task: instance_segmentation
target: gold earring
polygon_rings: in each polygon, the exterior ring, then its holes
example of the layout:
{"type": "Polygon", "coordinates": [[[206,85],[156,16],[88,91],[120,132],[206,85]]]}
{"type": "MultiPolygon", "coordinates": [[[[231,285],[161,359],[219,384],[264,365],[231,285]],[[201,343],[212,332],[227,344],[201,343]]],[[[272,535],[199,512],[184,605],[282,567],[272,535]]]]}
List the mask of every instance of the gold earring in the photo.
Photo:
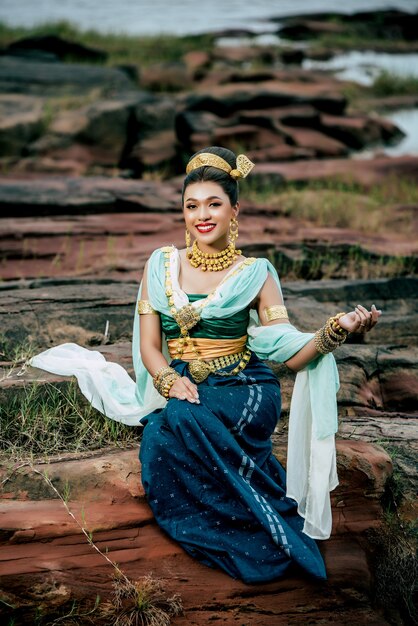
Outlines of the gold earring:
{"type": "Polygon", "coordinates": [[[238,237],[238,222],[236,218],[233,218],[230,223],[229,235],[229,239],[231,243],[231,244],[235,245],[235,242],[238,237]]]}
{"type": "Polygon", "coordinates": [[[191,249],[190,251],[191,245],[191,235],[188,229],[186,227],[185,234],[186,250],[186,254],[188,258],[191,258],[192,254],[191,249]]]}

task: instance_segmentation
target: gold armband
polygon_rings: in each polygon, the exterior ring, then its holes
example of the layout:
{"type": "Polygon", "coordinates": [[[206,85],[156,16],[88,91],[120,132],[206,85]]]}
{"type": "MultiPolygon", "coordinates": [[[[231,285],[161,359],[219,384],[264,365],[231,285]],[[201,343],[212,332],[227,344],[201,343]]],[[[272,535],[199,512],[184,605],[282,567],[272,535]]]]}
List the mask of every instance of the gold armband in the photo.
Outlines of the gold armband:
{"type": "Polygon", "coordinates": [[[278,319],[288,319],[287,308],[283,305],[275,305],[264,308],[264,312],[267,322],[278,319]]]}
{"type": "Polygon", "coordinates": [[[147,300],[139,300],[138,303],[138,312],[140,315],[147,314],[152,314],[157,315],[158,313],[152,307],[149,301],[147,300]]]}

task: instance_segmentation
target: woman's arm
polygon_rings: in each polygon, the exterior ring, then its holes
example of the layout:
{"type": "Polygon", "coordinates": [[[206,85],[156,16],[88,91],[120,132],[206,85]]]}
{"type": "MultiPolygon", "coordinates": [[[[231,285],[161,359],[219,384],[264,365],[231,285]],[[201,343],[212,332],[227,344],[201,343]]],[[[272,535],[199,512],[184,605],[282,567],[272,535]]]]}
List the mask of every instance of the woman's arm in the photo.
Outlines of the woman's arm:
{"type": "MultiPolygon", "coordinates": [[[[278,286],[272,275],[268,273],[268,276],[261,290],[260,290],[256,304],[260,321],[262,325],[271,325],[290,322],[287,318],[279,319],[268,321],[265,310],[267,308],[276,305],[283,305],[283,300],[278,286]]],[[[349,332],[359,332],[361,333],[369,331],[377,322],[381,312],[376,309],[375,305],[372,305],[371,311],[367,311],[367,309],[361,305],[357,305],[354,311],[350,312],[339,318],[338,322],[340,326],[349,332]]],[[[298,352],[285,362],[288,367],[294,371],[298,371],[302,369],[309,363],[317,358],[320,354],[317,349],[313,338],[308,343],[303,346],[298,352]]]]}
{"type": "MultiPolygon", "coordinates": [[[[140,315],[140,351],[142,360],[145,367],[153,378],[162,367],[168,367],[168,363],[162,352],[162,340],[160,316],[157,314],[148,313],[140,315]]],[[[169,393],[169,397],[175,397],[179,399],[186,399],[192,402],[198,402],[198,397],[197,386],[190,381],[187,377],[181,377],[176,380],[171,387],[169,393]]],[[[147,278],[148,262],[147,262],[144,269],[141,297],[141,300],[148,300],[147,278]]]]}

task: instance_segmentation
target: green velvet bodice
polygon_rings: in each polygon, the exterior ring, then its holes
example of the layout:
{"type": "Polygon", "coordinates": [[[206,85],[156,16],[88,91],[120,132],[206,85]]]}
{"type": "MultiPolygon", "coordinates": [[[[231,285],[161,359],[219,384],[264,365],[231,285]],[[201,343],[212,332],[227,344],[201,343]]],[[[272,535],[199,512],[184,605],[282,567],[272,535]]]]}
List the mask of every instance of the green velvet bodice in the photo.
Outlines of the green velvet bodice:
{"type": "MultiPolygon", "coordinates": [[[[249,321],[249,308],[246,308],[231,316],[226,318],[210,319],[201,319],[195,327],[191,329],[190,336],[199,338],[220,339],[235,339],[246,335],[249,321]]],[[[162,329],[166,336],[167,340],[171,339],[175,339],[180,336],[179,327],[173,318],[164,314],[160,313],[162,329]]],[[[188,294],[189,301],[193,302],[206,297],[206,294],[188,294]]]]}

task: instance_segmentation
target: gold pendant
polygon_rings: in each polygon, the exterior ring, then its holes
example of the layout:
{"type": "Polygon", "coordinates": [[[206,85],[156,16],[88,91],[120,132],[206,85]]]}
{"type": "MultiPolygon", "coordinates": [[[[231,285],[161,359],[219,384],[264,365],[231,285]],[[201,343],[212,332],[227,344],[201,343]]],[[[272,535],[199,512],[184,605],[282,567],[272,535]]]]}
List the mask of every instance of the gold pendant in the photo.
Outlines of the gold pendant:
{"type": "Polygon", "coordinates": [[[204,361],[199,359],[200,360],[193,360],[189,362],[188,367],[190,373],[197,384],[202,382],[208,377],[211,372],[210,366],[204,361]]]}
{"type": "Polygon", "coordinates": [[[194,307],[189,304],[184,306],[180,309],[177,312],[174,316],[176,322],[180,328],[182,332],[187,331],[194,327],[200,320],[200,316],[194,307]]]}

